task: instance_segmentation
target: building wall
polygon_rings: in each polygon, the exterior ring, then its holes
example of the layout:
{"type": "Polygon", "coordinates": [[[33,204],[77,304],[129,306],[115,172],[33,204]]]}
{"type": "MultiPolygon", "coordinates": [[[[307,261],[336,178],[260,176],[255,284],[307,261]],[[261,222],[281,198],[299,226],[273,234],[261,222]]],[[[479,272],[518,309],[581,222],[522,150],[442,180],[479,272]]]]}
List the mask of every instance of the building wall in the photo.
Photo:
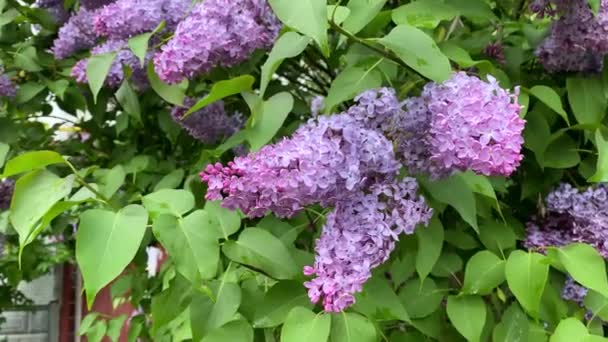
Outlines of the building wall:
{"type": "Polygon", "coordinates": [[[51,273],[32,282],[20,284],[19,288],[24,294],[34,302],[33,306],[19,310],[9,311],[3,313],[6,322],[0,326],[0,341],[15,342],[57,342],[59,334],[58,330],[59,326],[59,306],[61,294],[61,269],[59,268],[51,273]]]}

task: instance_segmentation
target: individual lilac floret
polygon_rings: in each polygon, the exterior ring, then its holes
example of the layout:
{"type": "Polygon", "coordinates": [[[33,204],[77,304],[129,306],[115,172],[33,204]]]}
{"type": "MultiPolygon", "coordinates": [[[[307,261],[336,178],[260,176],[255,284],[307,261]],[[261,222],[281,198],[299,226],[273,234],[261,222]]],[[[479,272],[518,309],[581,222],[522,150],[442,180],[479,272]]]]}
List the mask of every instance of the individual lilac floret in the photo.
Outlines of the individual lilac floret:
{"type": "MultiPolygon", "coordinates": [[[[112,88],[120,86],[124,79],[123,65],[129,66],[132,72],[132,82],[139,88],[146,88],[147,82],[145,72],[142,67],[139,60],[128,47],[126,41],[108,41],[90,50],[93,55],[97,55],[112,52],[118,52],[108,73],[105,84],[112,88]]],[[[80,83],[87,83],[86,71],[88,59],[82,59],[72,68],[72,76],[80,83]]]]}
{"type": "Polygon", "coordinates": [[[482,175],[509,175],[515,171],[523,157],[521,151],[523,140],[522,133],[525,122],[519,117],[520,107],[517,101],[518,89],[512,94],[500,87],[495,79],[488,75],[489,82],[485,82],[476,77],[459,72],[442,84],[430,83],[426,85],[420,97],[410,99],[405,102],[407,110],[398,113],[393,120],[391,137],[396,140],[398,154],[411,173],[427,172],[434,178],[442,177],[458,170],[471,170],[482,175]]]}
{"type": "Polygon", "coordinates": [[[602,70],[604,57],[608,52],[608,0],[601,1],[599,14],[595,15],[590,8],[587,0],[537,0],[531,7],[542,16],[547,15],[560,17],[552,23],[550,34],[538,48],[536,53],[545,69],[550,72],[598,72],[602,70]]]}
{"type": "Polygon", "coordinates": [[[322,297],[324,310],[328,312],[341,312],[355,302],[355,294],[361,291],[364,284],[371,276],[372,270],[388,259],[400,234],[412,234],[418,224],[427,224],[433,214],[422,197],[417,194],[417,182],[412,178],[406,178],[398,183],[378,184],[370,187],[370,193],[356,192],[345,200],[338,202],[335,209],[328,216],[320,238],[316,242],[316,256],[314,265],[303,268],[305,275],[315,275],[315,278],[305,283],[311,301],[316,304],[322,297]]]}
{"type": "Polygon", "coordinates": [[[604,258],[608,260],[608,188],[602,184],[596,187],[590,187],[584,191],[580,191],[568,184],[562,184],[547,196],[546,202],[547,214],[544,218],[534,220],[528,224],[527,235],[524,245],[530,249],[538,249],[542,251],[551,246],[563,246],[577,242],[585,243],[594,247],[604,258]]]}
{"type": "Polygon", "coordinates": [[[10,205],[15,185],[15,181],[11,179],[6,179],[2,181],[0,181],[0,210],[6,210],[10,208],[10,205]]]}
{"type": "Polygon", "coordinates": [[[107,37],[111,39],[126,39],[139,34],[152,31],[164,20],[166,27],[169,31],[173,31],[177,24],[185,15],[192,4],[192,0],[119,0],[100,9],[95,17],[94,24],[95,30],[100,36],[107,37]]]}
{"type": "Polygon", "coordinates": [[[230,209],[240,209],[250,217],[260,217],[271,211],[280,217],[291,217],[307,205],[319,203],[325,206],[332,205],[346,194],[363,187],[378,178],[394,177],[399,168],[393,152],[392,144],[381,134],[374,130],[366,129],[354,118],[346,113],[332,116],[320,116],[299,128],[291,138],[287,138],[273,145],[267,145],[260,150],[243,157],[238,157],[225,167],[220,164],[211,165],[201,174],[202,180],[208,184],[207,200],[223,200],[223,206],[230,209]]]}
{"type": "Polygon", "coordinates": [[[178,25],[173,37],[154,58],[156,70],[163,81],[170,83],[177,83],[186,78],[191,79],[200,74],[207,73],[217,66],[230,67],[245,61],[257,49],[267,49],[271,47],[278,35],[280,24],[265,0],[207,0],[196,5],[190,14],[182,21],[178,25]]]}
{"type": "Polygon", "coordinates": [[[0,66],[0,97],[5,97],[12,98],[16,96],[17,88],[8,75],[4,74],[4,70],[2,66],[0,66]]]}
{"type": "Polygon", "coordinates": [[[66,24],[61,27],[59,31],[58,36],[54,41],[51,49],[56,59],[63,59],[68,57],[81,50],[88,49],[96,45],[97,37],[93,29],[93,20],[95,13],[91,11],[81,8],[78,12],[69,19],[66,24]]]}
{"type": "Polygon", "coordinates": [[[171,113],[172,118],[187,131],[189,135],[205,144],[214,144],[218,142],[223,138],[230,136],[242,128],[244,122],[240,113],[235,113],[232,115],[228,115],[225,110],[223,101],[218,101],[207,106],[191,114],[184,119],[183,116],[196,102],[192,99],[188,98],[185,102],[185,107],[174,107],[171,113]]]}
{"type": "Polygon", "coordinates": [[[584,300],[588,292],[588,289],[582,286],[575,282],[572,278],[568,276],[562,290],[561,297],[566,300],[576,302],[580,307],[584,307],[584,300]]]}

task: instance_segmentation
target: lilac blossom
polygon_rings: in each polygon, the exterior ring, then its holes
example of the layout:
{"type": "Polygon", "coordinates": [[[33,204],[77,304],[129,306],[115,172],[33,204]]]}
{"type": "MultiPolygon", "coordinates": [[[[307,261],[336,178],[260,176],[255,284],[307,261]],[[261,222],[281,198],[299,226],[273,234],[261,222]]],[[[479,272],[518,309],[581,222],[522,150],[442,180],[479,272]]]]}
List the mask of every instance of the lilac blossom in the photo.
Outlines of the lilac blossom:
{"type": "Polygon", "coordinates": [[[217,66],[230,67],[245,61],[257,49],[269,49],[278,35],[280,24],[265,0],[207,0],[196,5],[188,16],[178,24],[174,36],[161,50],[154,58],[156,70],[163,81],[170,83],[177,83],[186,78],[190,79],[210,71],[217,66]]]}
{"type": "Polygon", "coordinates": [[[78,12],[69,19],[60,29],[58,33],[58,37],[54,41],[51,50],[56,59],[64,59],[79,51],[91,48],[97,43],[97,36],[93,29],[93,20],[95,13],[91,11],[81,8],[78,12]]]}
{"type": "Polygon", "coordinates": [[[10,208],[10,205],[15,185],[15,181],[11,179],[6,179],[1,181],[0,182],[0,210],[6,210],[10,208]]]}
{"type": "Polygon", "coordinates": [[[17,88],[15,84],[13,82],[8,75],[4,74],[4,69],[1,65],[0,68],[0,97],[5,97],[12,98],[16,96],[17,88]]]}
{"type": "Polygon", "coordinates": [[[398,171],[399,167],[394,155],[391,142],[378,132],[364,127],[349,114],[328,116],[322,116],[311,120],[296,131],[293,136],[243,157],[238,157],[225,167],[220,164],[209,165],[201,175],[203,181],[208,183],[207,200],[223,200],[223,206],[230,209],[240,209],[250,217],[261,217],[270,211],[281,217],[291,217],[307,205],[320,203],[324,206],[331,206],[345,194],[361,188],[379,178],[394,177],[398,171]]]}
{"type": "Polygon", "coordinates": [[[184,119],[183,116],[196,102],[192,99],[186,99],[185,103],[185,107],[175,107],[171,113],[172,118],[194,138],[206,144],[214,144],[218,142],[223,138],[228,137],[235,133],[243,126],[244,122],[240,113],[235,113],[229,116],[225,110],[223,101],[219,101],[211,104],[191,114],[184,119]]]}
{"type": "Polygon", "coordinates": [[[587,0],[537,0],[531,5],[532,10],[543,16],[547,15],[557,17],[552,24],[550,34],[537,49],[536,53],[545,69],[550,72],[580,72],[598,72],[602,70],[604,57],[608,52],[608,0],[601,0],[599,13],[595,15],[589,6],[587,0]]]}
{"type": "Polygon", "coordinates": [[[512,94],[500,87],[495,79],[488,75],[489,82],[485,82],[476,77],[459,72],[442,84],[430,83],[425,86],[421,96],[408,99],[405,103],[406,111],[397,111],[392,123],[392,132],[387,134],[397,142],[397,154],[412,173],[427,172],[434,178],[446,176],[457,170],[471,170],[482,175],[510,175],[519,165],[522,158],[521,149],[523,142],[522,131],[526,122],[519,117],[520,107],[517,101],[518,89],[512,94]]]}
{"type": "MultiPolygon", "coordinates": [[[[110,87],[118,87],[124,81],[124,76],[123,65],[128,66],[132,72],[132,79],[135,85],[140,88],[145,88],[147,84],[147,78],[138,58],[132,52],[128,47],[126,41],[108,41],[90,50],[93,55],[97,55],[112,52],[118,52],[113,62],[106,78],[105,84],[110,87]]],[[[80,83],[87,83],[86,71],[88,59],[82,59],[72,68],[72,76],[80,83]]]]}
{"type": "Polygon", "coordinates": [[[406,178],[398,183],[382,183],[371,186],[369,193],[357,192],[338,202],[333,212],[328,215],[322,234],[315,244],[316,257],[314,265],[304,267],[304,275],[316,275],[313,279],[305,283],[311,301],[317,303],[322,297],[324,310],[328,312],[341,312],[355,302],[354,294],[361,291],[364,283],[371,277],[371,271],[388,259],[400,234],[412,234],[417,224],[427,224],[431,217],[432,213],[421,196],[417,195],[417,184],[414,178],[406,178]]]}
{"type": "Polygon", "coordinates": [[[496,42],[488,44],[483,51],[486,56],[495,60],[499,63],[501,64],[505,64],[506,62],[504,51],[504,46],[499,42],[496,42]]]}
{"type": "Polygon", "coordinates": [[[569,276],[568,276],[562,290],[561,297],[566,300],[576,302],[580,307],[584,307],[584,300],[588,292],[588,289],[582,286],[577,283],[569,276]]]}
{"type": "Polygon", "coordinates": [[[138,34],[152,31],[164,20],[167,29],[171,31],[176,27],[178,22],[183,18],[192,4],[192,0],[117,0],[117,1],[104,7],[97,12],[94,21],[94,26],[95,30],[100,36],[107,37],[111,39],[126,39],[138,34]]]}
{"type": "Polygon", "coordinates": [[[551,246],[563,246],[573,243],[585,243],[594,247],[604,258],[608,260],[608,188],[602,184],[595,187],[590,187],[583,191],[577,189],[568,184],[562,184],[546,197],[547,209],[547,215],[543,218],[536,218],[527,224],[527,235],[524,245],[529,249],[538,249],[542,251],[551,246]]]}

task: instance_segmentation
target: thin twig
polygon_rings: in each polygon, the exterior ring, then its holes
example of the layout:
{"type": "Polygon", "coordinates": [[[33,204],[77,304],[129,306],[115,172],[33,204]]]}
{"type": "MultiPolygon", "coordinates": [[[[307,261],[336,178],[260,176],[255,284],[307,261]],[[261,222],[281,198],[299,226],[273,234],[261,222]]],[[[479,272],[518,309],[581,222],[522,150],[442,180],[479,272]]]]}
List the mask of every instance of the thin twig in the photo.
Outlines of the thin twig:
{"type": "Polygon", "coordinates": [[[75,176],[77,181],[82,185],[89,190],[99,198],[97,199],[110,206],[116,210],[121,209],[116,206],[117,205],[112,204],[108,198],[104,195],[94,188],[79,175],[77,170],[76,169],[73,164],[72,164],[67,160],[65,160],[66,163],[72,171],[72,172],[75,176]]]}

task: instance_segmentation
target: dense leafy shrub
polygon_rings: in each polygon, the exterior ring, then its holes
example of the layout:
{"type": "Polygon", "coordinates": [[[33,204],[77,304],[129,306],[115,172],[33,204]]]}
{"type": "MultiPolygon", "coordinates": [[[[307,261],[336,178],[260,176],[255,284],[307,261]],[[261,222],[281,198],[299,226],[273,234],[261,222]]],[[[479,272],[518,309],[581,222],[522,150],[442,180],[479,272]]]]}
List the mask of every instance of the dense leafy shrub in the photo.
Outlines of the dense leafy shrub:
{"type": "Polygon", "coordinates": [[[10,307],[26,300],[15,291],[18,282],[35,278],[57,263],[74,262],[79,266],[89,307],[103,288],[110,286],[114,304],[129,302],[137,311],[130,317],[109,317],[92,313],[84,318],[80,332],[93,341],[118,337],[120,327],[128,320],[130,340],[193,341],[602,341],[608,315],[608,280],[604,261],[608,253],[608,153],[605,121],[608,93],[608,76],[602,66],[608,50],[608,2],[597,0],[360,0],[338,1],[308,0],[36,0],[0,0],[0,97],[0,157],[3,167],[0,195],[2,307],[10,307]],[[155,265],[160,253],[168,256],[158,270],[155,265]]]}

